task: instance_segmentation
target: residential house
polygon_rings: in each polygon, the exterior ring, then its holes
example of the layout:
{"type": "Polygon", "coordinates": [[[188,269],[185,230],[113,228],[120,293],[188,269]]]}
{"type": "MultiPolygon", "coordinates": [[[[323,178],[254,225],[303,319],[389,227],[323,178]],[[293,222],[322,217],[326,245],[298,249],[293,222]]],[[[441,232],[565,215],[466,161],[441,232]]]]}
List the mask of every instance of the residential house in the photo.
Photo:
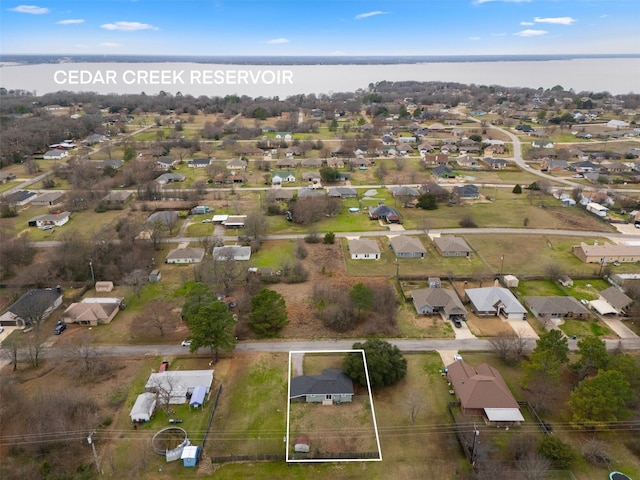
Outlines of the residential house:
{"type": "Polygon", "coordinates": [[[167,156],[159,157],[156,161],[156,167],[157,169],[167,171],[173,168],[178,164],[178,160],[167,156]]]}
{"type": "Polygon", "coordinates": [[[353,159],[349,159],[349,162],[352,167],[357,168],[367,168],[371,166],[372,166],[372,162],[370,159],[366,158],[351,158],[353,159]]]}
{"type": "Polygon", "coordinates": [[[493,287],[474,288],[465,290],[466,295],[472,304],[475,312],[478,316],[501,316],[507,319],[523,319],[527,312],[510,290],[502,287],[492,286],[493,287]]]}
{"type": "Polygon", "coordinates": [[[640,245],[614,244],[597,245],[599,244],[589,245],[582,242],[579,246],[572,246],[572,253],[585,263],[598,263],[603,265],[615,262],[626,263],[635,263],[640,261],[640,245]]]}
{"type": "Polygon", "coordinates": [[[430,153],[431,153],[436,150],[433,146],[428,143],[423,143],[418,146],[418,150],[421,156],[425,156],[430,153]]]}
{"type": "Polygon", "coordinates": [[[319,197],[323,197],[328,194],[321,188],[315,188],[315,185],[312,186],[301,188],[297,191],[297,198],[319,197]]]}
{"type": "Polygon", "coordinates": [[[286,201],[291,200],[294,196],[294,191],[289,189],[275,188],[267,190],[266,196],[268,200],[275,201],[286,201]]]}
{"type": "Polygon", "coordinates": [[[165,260],[167,264],[189,264],[198,263],[202,262],[206,251],[202,248],[175,248],[170,251],[167,256],[165,260]]]}
{"type": "Polygon", "coordinates": [[[357,190],[351,187],[333,187],[328,189],[328,197],[336,197],[344,199],[345,198],[357,198],[357,190]]]}
{"type": "Polygon", "coordinates": [[[289,158],[293,158],[295,156],[299,156],[303,154],[304,153],[302,149],[301,148],[296,146],[288,147],[285,151],[285,157],[289,158]]]}
{"type": "Polygon", "coordinates": [[[474,157],[471,157],[467,155],[463,155],[456,158],[456,163],[459,165],[464,168],[468,168],[477,169],[479,166],[479,159],[474,157]]]}
{"type": "Polygon", "coordinates": [[[171,183],[184,181],[187,177],[185,175],[177,173],[164,173],[155,179],[155,182],[161,185],[165,185],[171,183]]]}
{"type": "Polygon", "coordinates": [[[470,184],[466,184],[461,186],[457,186],[453,188],[453,192],[456,197],[462,200],[474,200],[480,198],[479,188],[475,185],[470,184]]]}
{"type": "Polygon", "coordinates": [[[548,158],[544,158],[541,162],[541,171],[552,171],[550,172],[569,170],[569,163],[565,160],[552,159],[548,158]]]}
{"type": "Polygon", "coordinates": [[[148,379],[144,387],[146,392],[157,393],[158,404],[182,404],[186,403],[195,389],[202,384],[209,393],[213,380],[214,370],[168,370],[163,372],[152,373],[148,379]]]}
{"type": "Polygon", "coordinates": [[[486,157],[488,158],[483,158],[483,161],[489,168],[499,170],[507,168],[509,164],[509,162],[503,159],[486,157]]]}
{"type": "Polygon", "coordinates": [[[578,173],[583,173],[599,172],[601,167],[597,164],[588,160],[582,160],[584,161],[573,162],[570,164],[570,168],[578,173]]]}
{"type": "Polygon", "coordinates": [[[24,294],[4,311],[0,317],[0,326],[8,326],[23,327],[31,325],[35,322],[40,322],[46,318],[57,308],[62,304],[63,296],[60,288],[54,289],[49,288],[45,289],[36,289],[30,290],[24,294]]]}
{"type": "Polygon", "coordinates": [[[57,227],[61,226],[65,224],[69,221],[71,213],[66,211],[60,213],[54,214],[46,214],[37,216],[28,221],[28,225],[31,227],[38,227],[38,228],[50,226],[51,227],[57,227]]]}
{"type": "Polygon", "coordinates": [[[449,161],[449,155],[441,153],[433,155],[428,154],[423,156],[422,163],[425,166],[432,166],[447,165],[449,161]]]}
{"type": "Polygon", "coordinates": [[[560,320],[564,318],[576,318],[580,319],[588,317],[590,314],[589,310],[575,298],[571,296],[530,296],[523,299],[535,317],[544,320],[560,320]]]}
{"type": "Polygon", "coordinates": [[[489,156],[494,155],[500,155],[505,154],[505,146],[503,145],[488,145],[484,150],[484,154],[489,156]]]}
{"type": "Polygon", "coordinates": [[[616,286],[612,286],[604,290],[599,293],[599,299],[605,301],[619,312],[624,313],[630,306],[633,300],[617,287],[616,286]]]}
{"type": "Polygon", "coordinates": [[[467,311],[456,293],[453,289],[443,288],[425,288],[411,291],[412,300],[417,313],[423,315],[430,315],[439,313],[449,320],[458,319],[462,319],[466,317],[467,311]]]}
{"type": "Polygon", "coordinates": [[[186,165],[190,168],[206,168],[210,166],[211,164],[211,159],[207,158],[198,158],[196,159],[188,160],[186,165]]]}
{"type": "Polygon", "coordinates": [[[51,149],[53,150],[48,150],[43,156],[44,161],[45,160],[61,160],[67,157],[69,153],[65,150],[61,149],[51,149]]]}
{"type": "Polygon", "coordinates": [[[631,125],[627,122],[622,120],[611,119],[613,120],[608,121],[606,125],[610,128],[620,129],[623,128],[627,128],[631,125]]]}
{"type": "Polygon", "coordinates": [[[317,172],[311,171],[307,171],[302,173],[302,180],[305,181],[311,182],[315,184],[319,184],[321,181],[321,175],[317,172]]]}
{"type": "Polygon", "coordinates": [[[402,235],[391,237],[390,245],[394,252],[397,258],[424,258],[426,254],[426,249],[419,238],[402,235]]]}
{"type": "Polygon", "coordinates": [[[405,205],[416,199],[421,195],[417,188],[408,186],[394,186],[389,188],[393,197],[402,201],[405,205]]]}
{"type": "Polygon", "coordinates": [[[106,138],[104,135],[98,134],[93,134],[88,136],[83,140],[81,142],[82,145],[89,146],[104,142],[106,138]]]}
{"type": "Polygon", "coordinates": [[[449,168],[445,165],[437,165],[432,171],[433,176],[437,178],[447,179],[451,179],[456,177],[456,174],[449,168]]]}
{"type": "Polygon", "coordinates": [[[54,192],[48,192],[37,197],[31,201],[31,204],[37,206],[53,206],[63,201],[65,197],[65,192],[56,191],[54,192]]]}
{"type": "Polygon", "coordinates": [[[332,168],[344,168],[345,165],[343,159],[342,159],[338,157],[331,157],[326,160],[328,166],[332,168]]]}
{"type": "Polygon", "coordinates": [[[600,168],[601,172],[613,174],[618,173],[630,172],[633,168],[624,162],[619,161],[603,160],[600,164],[600,168]]]}
{"type": "Polygon", "coordinates": [[[277,160],[276,164],[277,168],[285,168],[283,169],[295,168],[299,165],[299,160],[292,158],[283,158],[285,159],[281,159],[277,160]]]}
{"type": "Polygon", "coordinates": [[[280,140],[286,142],[290,142],[292,139],[292,133],[290,132],[276,132],[275,137],[276,140],[280,140]]]}
{"type": "Polygon", "coordinates": [[[251,254],[251,247],[247,246],[231,245],[229,246],[221,246],[213,248],[213,256],[214,260],[225,260],[246,261],[250,260],[251,254]]]}
{"type": "Polygon", "coordinates": [[[351,259],[355,260],[360,259],[373,260],[371,259],[379,260],[381,253],[377,241],[369,239],[349,239],[348,244],[351,259]]]}
{"type": "Polygon", "coordinates": [[[221,222],[226,228],[244,228],[247,217],[246,215],[228,215],[226,219],[221,222]]]}
{"type": "Polygon", "coordinates": [[[7,195],[4,195],[2,198],[4,203],[11,205],[21,206],[26,204],[32,201],[36,197],[37,193],[32,191],[24,190],[20,190],[7,195]]]}
{"type": "Polygon", "coordinates": [[[608,208],[595,202],[589,202],[586,206],[586,210],[594,214],[599,217],[603,218],[607,216],[608,208]]]}
{"type": "Polygon", "coordinates": [[[226,168],[230,170],[238,170],[243,171],[246,169],[247,165],[247,161],[237,158],[231,160],[226,164],[226,168]]]}
{"type": "Polygon", "coordinates": [[[460,406],[464,415],[483,416],[489,424],[519,424],[525,420],[519,409],[519,404],[515,399],[498,371],[493,367],[485,363],[479,365],[476,369],[462,360],[458,360],[446,366],[447,376],[456,395],[460,402],[460,406]]]}
{"type": "Polygon", "coordinates": [[[81,302],[73,303],[62,313],[61,321],[68,324],[75,324],[93,326],[110,323],[119,311],[122,304],[122,298],[103,298],[98,297],[94,298],[84,298],[81,302]]]}
{"type": "Polygon", "coordinates": [[[296,178],[294,174],[290,172],[272,172],[272,177],[271,181],[272,185],[280,185],[283,183],[292,183],[296,181],[296,178]]]}
{"type": "Polygon", "coordinates": [[[337,403],[351,402],[354,394],[353,381],[339,369],[324,369],[321,375],[303,375],[292,378],[290,384],[290,400],[310,403],[314,402],[323,403],[327,401],[337,403]]]}
{"type": "Polygon", "coordinates": [[[463,238],[454,236],[447,236],[434,237],[433,242],[436,249],[443,257],[470,257],[472,250],[463,238]]]}
{"type": "Polygon", "coordinates": [[[389,224],[402,224],[402,219],[400,215],[395,208],[381,204],[376,207],[369,208],[369,218],[373,220],[383,220],[389,224]]]}
{"type": "Polygon", "coordinates": [[[415,143],[417,142],[417,138],[413,136],[406,137],[400,136],[399,138],[398,136],[398,141],[400,144],[415,143]]]}
{"type": "Polygon", "coordinates": [[[131,191],[123,190],[115,190],[110,192],[101,199],[101,202],[111,205],[122,205],[132,198],[133,194],[131,191]]]}
{"type": "Polygon", "coordinates": [[[0,184],[3,184],[16,179],[16,175],[14,173],[10,173],[0,172],[0,184]]]}
{"type": "Polygon", "coordinates": [[[323,164],[323,163],[322,159],[318,158],[305,158],[300,161],[300,163],[301,167],[306,168],[320,168],[323,164]]]}
{"type": "Polygon", "coordinates": [[[103,171],[106,169],[119,170],[124,164],[124,160],[118,159],[107,159],[96,162],[96,168],[103,171]]]}

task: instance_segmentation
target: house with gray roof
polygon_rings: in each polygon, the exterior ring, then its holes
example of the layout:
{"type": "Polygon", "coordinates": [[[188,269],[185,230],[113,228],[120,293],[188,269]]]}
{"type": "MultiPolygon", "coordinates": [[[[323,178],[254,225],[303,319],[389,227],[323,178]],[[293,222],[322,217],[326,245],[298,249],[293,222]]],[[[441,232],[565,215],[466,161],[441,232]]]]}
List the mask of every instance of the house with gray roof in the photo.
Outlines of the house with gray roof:
{"type": "Polygon", "coordinates": [[[449,168],[445,165],[437,165],[432,171],[433,176],[434,176],[438,178],[455,178],[455,173],[449,168]]]}
{"type": "Polygon", "coordinates": [[[359,259],[372,260],[379,260],[381,253],[377,241],[369,239],[349,239],[348,244],[351,259],[355,260],[359,259]]]}
{"type": "Polygon", "coordinates": [[[56,191],[54,192],[48,192],[41,195],[31,201],[31,205],[42,206],[52,206],[62,202],[65,196],[65,192],[56,191]]]}
{"type": "Polygon", "coordinates": [[[412,302],[418,314],[429,315],[440,313],[447,319],[462,318],[466,317],[467,311],[456,293],[453,289],[441,288],[426,288],[411,291],[412,302]]]}
{"type": "Polygon", "coordinates": [[[401,216],[395,208],[381,204],[376,207],[369,208],[369,218],[373,220],[381,219],[390,224],[401,224],[402,220],[401,216]]]}
{"type": "Polygon", "coordinates": [[[189,264],[198,263],[202,262],[205,254],[205,250],[201,248],[177,248],[171,250],[168,254],[166,258],[166,263],[171,264],[189,264]]]}
{"type": "Polygon", "coordinates": [[[330,401],[337,403],[351,402],[354,394],[354,391],[352,379],[338,369],[324,369],[321,375],[304,375],[292,378],[290,384],[290,400],[308,403],[330,401]]]}
{"type": "Polygon", "coordinates": [[[465,294],[472,304],[474,312],[479,316],[501,316],[507,319],[521,319],[526,315],[527,311],[520,303],[511,291],[507,288],[492,286],[494,287],[474,288],[465,290],[465,294]]]}
{"type": "Polygon", "coordinates": [[[68,152],[62,149],[51,149],[46,152],[43,156],[44,161],[45,160],[62,160],[62,159],[67,157],[68,156],[68,152]]]}
{"type": "Polygon", "coordinates": [[[612,286],[604,290],[599,293],[599,299],[605,301],[619,312],[623,311],[629,307],[633,301],[632,299],[616,286],[612,286]]]}
{"type": "Polygon", "coordinates": [[[478,199],[480,196],[479,188],[475,185],[469,184],[464,184],[466,185],[454,187],[453,192],[459,199],[464,200],[471,200],[478,199]]]}
{"type": "Polygon", "coordinates": [[[211,159],[207,158],[198,158],[196,159],[188,160],[186,165],[190,168],[205,168],[211,165],[211,159]]]}
{"type": "Polygon", "coordinates": [[[185,180],[186,176],[182,174],[176,173],[164,173],[155,179],[155,182],[161,185],[165,185],[169,183],[180,182],[185,180]]]}
{"type": "Polygon", "coordinates": [[[419,238],[402,235],[391,237],[390,245],[397,258],[424,258],[426,254],[426,249],[419,238]]]}
{"type": "Polygon", "coordinates": [[[24,294],[4,311],[0,317],[0,326],[9,326],[24,327],[43,320],[47,318],[54,310],[62,304],[63,297],[62,292],[59,288],[54,289],[48,288],[46,289],[36,289],[30,290],[24,294]]]}
{"type": "Polygon", "coordinates": [[[212,255],[215,260],[227,260],[246,261],[250,260],[251,254],[251,246],[230,245],[228,246],[224,246],[214,247],[212,255]]]}
{"type": "Polygon", "coordinates": [[[436,249],[443,257],[470,257],[472,251],[471,249],[463,238],[454,236],[442,236],[433,238],[433,242],[436,249]]]}
{"type": "Polygon", "coordinates": [[[24,190],[21,190],[5,195],[2,198],[4,203],[11,205],[21,206],[26,204],[32,201],[36,197],[37,193],[32,191],[24,190]]]}
{"type": "Polygon", "coordinates": [[[574,318],[583,319],[590,315],[590,311],[575,298],[570,296],[528,296],[523,299],[535,317],[544,320],[560,320],[564,318],[574,318]]]}
{"type": "Polygon", "coordinates": [[[345,198],[357,198],[357,190],[351,187],[333,187],[328,189],[328,197],[336,197],[344,199],[345,198]]]}

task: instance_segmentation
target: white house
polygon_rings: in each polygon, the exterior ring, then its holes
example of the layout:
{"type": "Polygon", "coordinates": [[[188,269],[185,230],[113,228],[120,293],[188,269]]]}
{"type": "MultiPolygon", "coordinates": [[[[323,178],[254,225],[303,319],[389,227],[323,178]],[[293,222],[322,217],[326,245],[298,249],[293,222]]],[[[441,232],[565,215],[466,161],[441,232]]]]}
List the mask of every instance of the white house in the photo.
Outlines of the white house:
{"type": "Polygon", "coordinates": [[[380,250],[376,241],[368,239],[350,239],[348,243],[351,256],[351,259],[366,259],[370,260],[374,259],[376,260],[380,259],[380,250]]]}
{"type": "Polygon", "coordinates": [[[201,248],[177,248],[170,251],[166,258],[166,263],[171,264],[186,264],[199,263],[204,259],[205,250],[201,248]]]}
{"type": "Polygon", "coordinates": [[[44,154],[43,157],[44,160],[60,160],[68,156],[68,152],[66,150],[60,149],[51,149],[44,154]]]}
{"type": "Polygon", "coordinates": [[[213,258],[216,260],[223,260],[232,259],[238,261],[246,261],[250,260],[251,254],[251,247],[247,246],[232,245],[228,246],[214,247],[213,250],[213,258]]]}
{"type": "Polygon", "coordinates": [[[28,221],[28,225],[37,227],[54,226],[61,226],[65,224],[69,221],[70,217],[70,212],[65,211],[57,214],[46,214],[35,217],[28,221]]]}
{"type": "Polygon", "coordinates": [[[480,288],[466,289],[465,292],[472,305],[475,312],[478,316],[501,316],[507,319],[522,319],[526,314],[526,310],[509,289],[495,286],[480,288]]]}
{"type": "Polygon", "coordinates": [[[594,202],[589,202],[586,206],[587,211],[588,211],[600,217],[606,217],[608,210],[608,208],[594,202]]]}
{"type": "Polygon", "coordinates": [[[158,402],[162,403],[168,400],[168,404],[183,404],[187,402],[188,394],[192,394],[196,387],[203,385],[209,391],[213,382],[213,378],[214,370],[169,370],[164,372],[152,373],[149,378],[145,386],[145,391],[159,394],[158,402]]]}

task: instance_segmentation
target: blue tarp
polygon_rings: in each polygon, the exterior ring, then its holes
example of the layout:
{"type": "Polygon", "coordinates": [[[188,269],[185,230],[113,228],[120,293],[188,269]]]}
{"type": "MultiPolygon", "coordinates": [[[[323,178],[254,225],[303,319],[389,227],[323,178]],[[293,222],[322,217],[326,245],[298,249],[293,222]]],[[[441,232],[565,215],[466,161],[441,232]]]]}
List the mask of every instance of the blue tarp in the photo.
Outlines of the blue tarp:
{"type": "Polygon", "coordinates": [[[207,389],[204,385],[199,385],[194,388],[189,404],[190,406],[199,407],[203,405],[206,393],[207,393],[207,389]]]}

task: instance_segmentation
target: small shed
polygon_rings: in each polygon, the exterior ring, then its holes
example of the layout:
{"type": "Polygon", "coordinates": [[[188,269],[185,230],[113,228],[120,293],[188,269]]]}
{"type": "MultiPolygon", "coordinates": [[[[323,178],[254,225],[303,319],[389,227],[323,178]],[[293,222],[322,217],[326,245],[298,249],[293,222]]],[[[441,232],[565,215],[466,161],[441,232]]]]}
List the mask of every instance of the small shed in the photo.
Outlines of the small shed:
{"type": "Polygon", "coordinates": [[[561,285],[565,287],[572,287],[573,285],[573,281],[569,276],[565,275],[561,275],[558,280],[561,285]]]}
{"type": "Polygon", "coordinates": [[[294,444],[294,451],[297,453],[308,453],[310,450],[310,441],[308,436],[304,435],[300,435],[295,439],[294,444]]]}
{"type": "Polygon", "coordinates": [[[519,283],[519,281],[517,277],[513,275],[504,275],[503,278],[503,284],[508,288],[514,288],[518,287],[519,283]]]}
{"type": "Polygon", "coordinates": [[[109,281],[99,281],[95,283],[95,288],[96,292],[101,293],[107,293],[112,291],[114,287],[113,282],[109,281]]]}
{"type": "Polygon", "coordinates": [[[138,396],[130,413],[130,418],[133,423],[140,423],[149,421],[156,407],[156,393],[143,393],[138,396]]]}
{"type": "Polygon", "coordinates": [[[184,447],[182,453],[181,458],[183,461],[183,467],[195,467],[198,459],[200,447],[198,446],[191,445],[184,447]]]}
{"type": "Polygon", "coordinates": [[[204,403],[207,391],[207,387],[203,385],[199,385],[194,388],[189,403],[189,407],[202,407],[204,403]]]}
{"type": "Polygon", "coordinates": [[[152,283],[156,283],[160,281],[162,276],[160,270],[156,269],[152,271],[151,271],[149,275],[149,282],[152,283]]]}

